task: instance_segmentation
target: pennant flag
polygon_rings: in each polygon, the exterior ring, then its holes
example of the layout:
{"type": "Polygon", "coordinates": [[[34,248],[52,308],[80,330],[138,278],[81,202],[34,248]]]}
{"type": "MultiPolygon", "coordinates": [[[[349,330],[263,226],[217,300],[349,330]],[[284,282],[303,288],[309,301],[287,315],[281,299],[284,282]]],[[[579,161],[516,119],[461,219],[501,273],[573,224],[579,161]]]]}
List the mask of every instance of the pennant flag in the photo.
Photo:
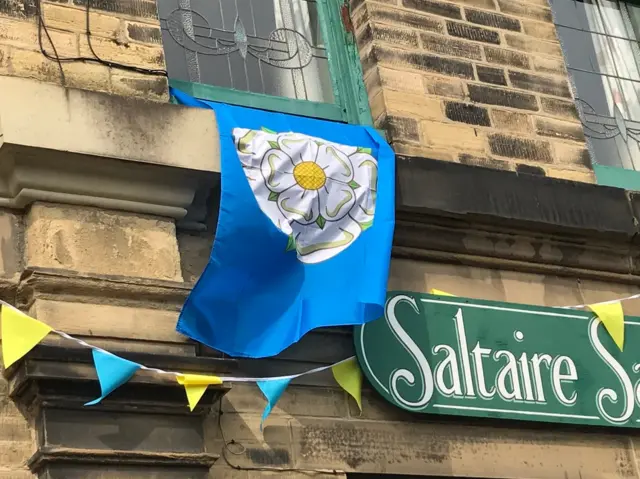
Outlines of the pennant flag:
{"type": "Polygon", "coordinates": [[[268,380],[262,381],[257,381],[257,384],[267,400],[267,404],[263,413],[260,426],[260,430],[262,431],[264,422],[271,411],[292,379],[290,378],[285,378],[283,379],[268,380]]]}
{"type": "Polygon", "coordinates": [[[436,289],[430,289],[429,294],[443,296],[448,296],[455,297],[455,295],[449,293],[436,289]]]}
{"type": "Polygon", "coordinates": [[[176,376],[178,383],[184,386],[190,409],[190,411],[193,411],[204,394],[208,386],[211,385],[222,384],[223,381],[219,377],[214,376],[187,374],[179,374],[176,376]]]}
{"type": "Polygon", "coordinates": [[[588,308],[596,314],[601,321],[619,349],[622,351],[624,343],[624,314],[621,302],[614,302],[616,303],[604,304],[596,304],[588,305],[588,308]]]}
{"type": "Polygon", "coordinates": [[[173,88],[172,95],[182,104],[215,110],[220,135],[222,187],[217,231],[208,265],[183,306],[176,329],[181,333],[218,350],[237,357],[266,357],[276,355],[312,329],[324,326],[364,324],[383,315],[394,225],[394,153],[388,144],[371,128],[197,100],[173,88]]]}
{"type": "Polygon", "coordinates": [[[140,367],[140,365],[136,363],[117,356],[111,353],[101,350],[93,349],[92,353],[97,375],[101,387],[102,395],[98,398],[85,404],[85,406],[89,406],[97,404],[112,392],[131,378],[140,367]]]}
{"type": "Polygon", "coordinates": [[[2,305],[0,315],[3,363],[5,368],[9,367],[24,356],[47,336],[53,330],[49,326],[9,306],[2,305]]]}
{"type": "Polygon", "coordinates": [[[334,377],[337,383],[350,395],[354,398],[361,412],[362,410],[361,396],[362,386],[362,373],[355,357],[333,366],[332,371],[334,377]]]}

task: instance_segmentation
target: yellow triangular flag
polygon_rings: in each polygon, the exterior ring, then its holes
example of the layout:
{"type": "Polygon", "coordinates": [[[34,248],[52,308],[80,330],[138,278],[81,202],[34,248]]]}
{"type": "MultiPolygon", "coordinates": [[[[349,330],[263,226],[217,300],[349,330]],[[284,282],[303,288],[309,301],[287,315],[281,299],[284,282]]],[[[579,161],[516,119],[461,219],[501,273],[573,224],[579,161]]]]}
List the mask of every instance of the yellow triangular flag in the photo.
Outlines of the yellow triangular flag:
{"type": "Polygon", "coordinates": [[[602,304],[593,304],[588,306],[598,317],[601,321],[619,349],[622,351],[624,343],[624,314],[621,302],[614,302],[616,303],[602,304]]]}
{"type": "Polygon", "coordinates": [[[184,386],[191,412],[193,411],[205,392],[209,385],[222,384],[223,381],[219,377],[214,376],[187,374],[178,374],[177,379],[178,383],[184,386]]]}
{"type": "Polygon", "coordinates": [[[436,289],[430,289],[429,293],[433,295],[446,296],[450,296],[454,297],[455,295],[449,293],[436,289]]]}
{"type": "Polygon", "coordinates": [[[362,384],[362,373],[357,363],[355,358],[352,358],[336,365],[331,368],[334,377],[338,384],[349,394],[354,398],[361,412],[362,410],[361,396],[362,384]]]}
{"type": "Polygon", "coordinates": [[[45,324],[35,319],[28,316],[16,309],[3,305],[0,313],[2,348],[4,367],[7,368],[24,356],[50,333],[53,329],[45,324]]]}

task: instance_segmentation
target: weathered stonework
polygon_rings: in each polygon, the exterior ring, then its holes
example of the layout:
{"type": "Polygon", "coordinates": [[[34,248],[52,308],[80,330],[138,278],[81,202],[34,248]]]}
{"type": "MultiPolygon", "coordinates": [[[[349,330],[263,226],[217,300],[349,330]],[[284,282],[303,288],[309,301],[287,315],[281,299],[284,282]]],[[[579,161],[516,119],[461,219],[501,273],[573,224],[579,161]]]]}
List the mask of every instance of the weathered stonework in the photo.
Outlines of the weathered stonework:
{"type": "MultiPolygon", "coordinates": [[[[98,58],[110,62],[162,71],[165,67],[158,16],[155,2],[147,0],[95,0],[90,2],[90,24],[92,52],[89,47],[86,32],[86,0],[43,1],[41,3],[41,14],[52,42],[43,34],[43,47],[49,57],[72,58],[98,58]]],[[[0,75],[18,76],[63,85],[60,67],[64,74],[64,86],[112,93],[161,101],[168,101],[168,79],[161,74],[144,74],[106,65],[96,61],[63,62],[61,66],[53,59],[48,58],[41,52],[38,40],[38,23],[36,3],[32,0],[3,0],[0,4],[0,75]]]]}
{"type": "Polygon", "coordinates": [[[496,0],[468,1],[445,0],[352,1],[352,16],[365,73],[367,87],[376,126],[387,129],[388,138],[398,153],[514,171],[530,171],[549,176],[593,183],[595,179],[589,162],[581,162],[562,154],[569,148],[585,148],[584,134],[574,106],[560,46],[556,36],[550,9],[546,0],[496,0]],[[463,109],[452,106],[449,97],[457,97],[467,106],[463,109]],[[445,142],[435,138],[444,134],[445,142]]]}

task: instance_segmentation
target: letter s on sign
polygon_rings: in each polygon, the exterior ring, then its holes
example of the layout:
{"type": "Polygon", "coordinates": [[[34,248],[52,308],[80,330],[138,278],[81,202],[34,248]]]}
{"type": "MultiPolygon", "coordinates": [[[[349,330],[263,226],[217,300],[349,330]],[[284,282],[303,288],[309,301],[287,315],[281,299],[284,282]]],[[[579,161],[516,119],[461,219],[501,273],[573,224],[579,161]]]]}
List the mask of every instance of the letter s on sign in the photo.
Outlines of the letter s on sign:
{"type": "Polygon", "coordinates": [[[429,363],[421,350],[407,333],[401,326],[396,318],[395,311],[396,305],[401,302],[405,302],[409,303],[417,314],[420,312],[415,299],[406,295],[397,295],[387,301],[385,309],[385,317],[390,329],[398,340],[416,362],[422,381],[422,387],[419,399],[416,401],[410,401],[402,397],[397,387],[399,380],[402,380],[410,386],[416,386],[416,379],[414,374],[407,369],[395,369],[391,375],[389,382],[391,394],[396,401],[405,408],[412,410],[421,410],[428,404],[433,394],[434,386],[432,372],[429,363]]]}

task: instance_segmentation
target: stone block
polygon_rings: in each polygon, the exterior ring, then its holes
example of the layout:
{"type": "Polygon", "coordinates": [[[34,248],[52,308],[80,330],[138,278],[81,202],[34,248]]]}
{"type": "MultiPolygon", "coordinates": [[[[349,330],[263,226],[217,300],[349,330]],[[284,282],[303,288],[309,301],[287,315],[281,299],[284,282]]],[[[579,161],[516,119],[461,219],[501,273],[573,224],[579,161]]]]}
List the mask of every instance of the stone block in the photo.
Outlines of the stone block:
{"type": "Polygon", "coordinates": [[[379,41],[407,47],[418,48],[419,46],[418,38],[416,33],[410,30],[403,28],[399,28],[379,23],[370,22],[359,34],[358,40],[358,44],[362,45],[370,42],[371,41],[379,41]]]}
{"type": "Polygon", "coordinates": [[[25,263],[30,267],[58,268],[86,273],[129,276],[181,281],[180,264],[174,223],[170,220],[147,216],[116,212],[87,207],[61,206],[36,202],[31,208],[27,216],[25,236],[25,263]]]}
{"type": "Polygon", "coordinates": [[[7,210],[0,209],[0,277],[11,278],[18,278],[22,269],[23,226],[21,217],[7,210]]]}
{"type": "Polygon", "coordinates": [[[36,299],[30,311],[33,316],[53,327],[71,334],[85,337],[133,339],[140,341],[149,341],[184,344],[189,340],[175,331],[175,326],[178,316],[178,312],[140,307],[122,306],[107,304],[97,304],[36,299]]]}
{"type": "Polygon", "coordinates": [[[529,59],[527,55],[517,52],[494,47],[485,46],[484,49],[487,62],[510,66],[523,69],[529,69],[530,67],[529,59]]]}
{"type": "MultiPolygon", "coordinates": [[[[0,17],[0,43],[7,46],[11,46],[40,53],[38,42],[38,31],[37,24],[32,20],[19,20],[0,17]]],[[[77,56],[78,52],[78,46],[76,35],[71,33],[50,28],[49,33],[59,55],[63,57],[66,56],[77,56]]],[[[53,50],[50,44],[45,38],[43,41],[43,46],[50,55],[54,56],[53,50]]],[[[13,59],[13,64],[17,61],[13,59]]]]}
{"type": "Polygon", "coordinates": [[[468,84],[469,98],[474,102],[515,108],[533,111],[538,111],[538,105],[535,96],[529,94],[508,90],[473,84],[468,84]]]}
{"type": "Polygon", "coordinates": [[[469,79],[474,79],[474,74],[473,65],[468,62],[417,52],[411,52],[392,49],[378,45],[374,45],[371,51],[372,60],[397,68],[404,69],[412,69],[427,72],[438,73],[446,75],[469,79]]]}
{"type": "Polygon", "coordinates": [[[125,25],[125,31],[129,40],[144,43],[162,45],[162,36],[160,28],[158,27],[140,23],[127,21],[125,25]]]}
{"type": "Polygon", "coordinates": [[[385,111],[386,113],[385,96],[381,89],[377,89],[376,93],[374,94],[369,93],[369,103],[372,117],[375,122],[384,115],[385,111]]]}
{"type": "MultiPolygon", "coordinates": [[[[42,2],[42,10],[44,19],[48,28],[52,28],[85,34],[86,28],[86,13],[85,9],[64,5],[42,2]]],[[[119,33],[121,25],[121,21],[118,17],[92,12],[90,12],[90,19],[91,35],[109,38],[115,38],[119,33]]]]}
{"type": "Polygon", "coordinates": [[[0,5],[0,15],[23,19],[28,18],[33,18],[36,16],[37,12],[35,1],[31,0],[4,0],[0,5]]]}
{"type": "Polygon", "coordinates": [[[421,94],[423,93],[423,89],[422,76],[419,74],[405,71],[401,71],[380,67],[378,71],[381,86],[385,91],[392,90],[403,92],[421,94]]]}
{"type": "Polygon", "coordinates": [[[511,83],[514,87],[562,97],[571,98],[571,93],[566,79],[562,78],[550,77],[536,75],[524,72],[514,71],[509,71],[509,78],[511,83]]]}
{"type": "Polygon", "coordinates": [[[408,115],[413,118],[434,119],[444,119],[441,103],[440,99],[430,98],[423,95],[419,95],[403,92],[399,92],[390,90],[384,92],[384,99],[386,108],[391,115],[400,115],[398,116],[408,115]]]}
{"type": "Polygon", "coordinates": [[[499,14],[466,8],[465,11],[466,20],[472,23],[493,27],[500,29],[515,31],[521,31],[521,26],[519,20],[514,18],[499,14]]]}
{"type": "Polygon", "coordinates": [[[476,71],[478,80],[485,83],[495,84],[496,85],[507,86],[504,69],[500,68],[496,68],[480,65],[476,65],[476,71]]]}
{"type": "Polygon", "coordinates": [[[533,65],[535,70],[540,72],[558,75],[565,77],[567,74],[564,59],[560,58],[544,57],[533,57],[533,65]]]}
{"type": "Polygon", "coordinates": [[[555,164],[558,166],[566,166],[570,168],[586,169],[591,170],[592,168],[592,161],[588,150],[585,146],[562,142],[553,142],[553,148],[555,160],[555,164]]]}
{"type": "Polygon", "coordinates": [[[550,8],[543,8],[526,4],[511,0],[497,0],[499,7],[502,12],[517,16],[545,22],[552,22],[553,20],[550,8]]]}
{"type": "Polygon", "coordinates": [[[465,93],[463,84],[460,80],[453,78],[425,76],[423,78],[424,89],[428,94],[443,97],[456,98],[461,99],[465,97],[465,93]]]}
{"type": "Polygon", "coordinates": [[[358,29],[361,25],[365,24],[370,20],[401,26],[419,29],[421,31],[428,31],[437,33],[441,33],[445,30],[442,20],[436,17],[421,14],[406,10],[401,10],[397,8],[391,8],[370,2],[367,2],[366,11],[366,15],[355,15],[354,22],[354,26],[358,29]]]}
{"type": "Polygon", "coordinates": [[[447,147],[436,148],[428,145],[411,143],[406,143],[399,141],[393,143],[393,148],[396,154],[401,154],[406,156],[427,158],[436,160],[447,161],[455,161],[455,151],[447,147]]]}
{"type": "Polygon", "coordinates": [[[133,72],[129,72],[117,73],[114,71],[111,76],[111,84],[112,92],[121,95],[139,97],[147,99],[155,99],[161,101],[166,101],[169,97],[168,77],[147,75],[133,72]]]}
{"type": "Polygon", "coordinates": [[[34,479],[35,476],[27,469],[23,467],[16,466],[16,469],[4,470],[0,470],[0,479],[34,479]]]}
{"type": "Polygon", "coordinates": [[[465,153],[461,153],[458,157],[458,161],[462,164],[487,168],[509,171],[513,169],[513,166],[510,162],[493,158],[481,157],[470,155],[465,153]]]}
{"type": "Polygon", "coordinates": [[[452,39],[439,34],[421,34],[420,37],[421,43],[423,48],[428,51],[444,55],[460,57],[475,60],[482,60],[481,46],[463,41],[452,39]]]}
{"type": "Polygon", "coordinates": [[[536,53],[554,56],[562,58],[563,54],[560,46],[558,43],[554,43],[523,35],[509,34],[505,34],[505,38],[507,45],[518,50],[530,53],[536,53]]]}
{"type": "Polygon", "coordinates": [[[553,162],[550,146],[548,142],[544,141],[513,137],[500,134],[494,134],[489,136],[489,145],[492,153],[499,156],[528,160],[537,162],[548,163],[553,162]]]}
{"type": "Polygon", "coordinates": [[[558,121],[545,118],[537,118],[535,121],[536,132],[540,135],[559,139],[572,140],[577,142],[584,143],[585,139],[583,129],[581,124],[558,121]]]}
{"type": "Polygon", "coordinates": [[[577,182],[594,184],[597,182],[595,175],[593,171],[588,171],[584,170],[580,171],[569,169],[547,167],[546,170],[547,176],[553,178],[557,178],[577,182]]]}
{"type": "Polygon", "coordinates": [[[491,112],[491,116],[495,129],[522,133],[530,133],[532,129],[528,115],[516,112],[504,110],[493,109],[491,112]]]}
{"type": "Polygon", "coordinates": [[[538,166],[530,165],[524,163],[516,164],[516,170],[515,168],[516,173],[521,174],[525,174],[537,176],[546,176],[546,172],[544,168],[538,166]]]}
{"type": "Polygon", "coordinates": [[[555,117],[574,120],[579,120],[578,113],[574,101],[566,101],[558,99],[545,97],[541,97],[540,102],[541,108],[543,112],[555,117]]]}
{"type": "Polygon", "coordinates": [[[546,40],[557,41],[557,36],[555,27],[552,23],[544,22],[540,22],[533,20],[522,19],[521,21],[523,28],[524,33],[533,37],[546,40]]]}
{"type": "Polygon", "coordinates": [[[445,104],[445,114],[450,120],[474,125],[487,126],[491,126],[488,110],[486,108],[474,105],[456,102],[447,101],[445,104]]]}
{"type": "Polygon", "coordinates": [[[423,12],[455,19],[461,19],[462,16],[460,7],[448,3],[435,0],[402,0],[402,4],[404,7],[414,9],[423,12]]]}
{"type": "Polygon", "coordinates": [[[446,24],[449,35],[461,38],[468,40],[494,44],[500,44],[500,36],[496,31],[478,27],[458,22],[447,21],[446,24]]]}
{"type": "Polygon", "coordinates": [[[386,115],[376,126],[385,130],[392,143],[397,140],[402,141],[420,141],[418,122],[415,119],[392,115],[386,115]]]}
{"type": "Polygon", "coordinates": [[[459,3],[465,5],[476,7],[489,10],[496,10],[496,6],[493,0],[454,0],[454,2],[459,3]]]}
{"type": "MultiPolygon", "coordinates": [[[[135,43],[123,44],[118,41],[97,37],[91,39],[91,44],[96,55],[104,60],[151,69],[165,69],[165,64],[164,53],[161,46],[154,46],[135,43]]],[[[93,57],[93,54],[89,48],[86,36],[80,36],[79,48],[81,56],[89,57],[93,57]]]]}
{"type": "Polygon", "coordinates": [[[426,120],[421,122],[421,128],[424,137],[429,145],[436,148],[463,150],[485,151],[485,137],[474,128],[455,124],[450,124],[426,120]]]}

